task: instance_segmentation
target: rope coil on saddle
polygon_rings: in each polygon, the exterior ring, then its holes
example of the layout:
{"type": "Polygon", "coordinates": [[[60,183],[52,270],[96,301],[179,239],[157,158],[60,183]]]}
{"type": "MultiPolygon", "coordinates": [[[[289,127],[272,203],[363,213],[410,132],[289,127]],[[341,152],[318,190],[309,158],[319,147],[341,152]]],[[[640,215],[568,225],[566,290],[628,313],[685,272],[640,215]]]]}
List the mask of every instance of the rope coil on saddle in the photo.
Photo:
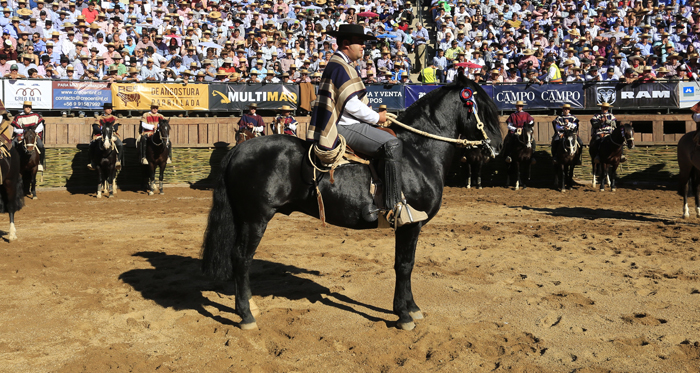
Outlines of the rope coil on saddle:
{"type": "Polygon", "coordinates": [[[334,149],[328,150],[323,150],[315,144],[309,148],[308,157],[310,164],[314,167],[313,179],[317,195],[317,199],[319,208],[319,217],[322,223],[323,227],[326,227],[325,216],[325,209],[317,178],[316,171],[324,173],[330,173],[330,181],[332,185],[334,182],[334,171],[340,163],[342,159],[347,147],[345,138],[339,134],[339,144],[334,149]],[[320,161],[322,166],[327,168],[320,168],[314,161],[312,154],[320,161]]]}

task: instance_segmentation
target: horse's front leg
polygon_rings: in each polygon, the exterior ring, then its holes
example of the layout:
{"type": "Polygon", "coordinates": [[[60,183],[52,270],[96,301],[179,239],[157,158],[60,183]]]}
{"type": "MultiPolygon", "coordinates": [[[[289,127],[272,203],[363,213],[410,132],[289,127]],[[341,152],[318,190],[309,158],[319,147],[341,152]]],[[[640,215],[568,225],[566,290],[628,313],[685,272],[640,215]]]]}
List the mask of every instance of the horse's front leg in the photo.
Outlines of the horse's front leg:
{"type": "Polygon", "coordinates": [[[515,190],[519,190],[521,185],[521,177],[520,162],[516,162],[518,161],[514,162],[516,173],[516,179],[515,190]]]}
{"type": "Polygon", "coordinates": [[[616,186],[617,172],[618,164],[614,164],[610,166],[610,170],[609,174],[611,191],[614,192],[616,191],[616,186]]]}
{"type": "Polygon", "coordinates": [[[103,178],[102,171],[103,173],[101,166],[99,166],[97,174],[98,174],[98,180],[97,193],[96,197],[98,198],[102,198],[103,178]]]}
{"type": "Polygon", "coordinates": [[[164,194],[163,183],[164,177],[164,173],[166,165],[164,164],[163,163],[160,167],[159,172],[159,194],[163,195],[164,194]]]}
{"type": "Polygon", "coordinates": [[[482,178],[481,178],[484,161],[480,161],[476,163],[476,185],[477,189],[482,189],[482,178]]]}
{"type": "Polygon", "coordinates": [[[244,222],[238,232],[240,236],[237,240],[231,259],[236,287],[235,306],[236,313],[241,317],[240,328],[244,330],[257,329],[257,325],[255,316],[259,314],[259,310],[252,298],[252,294],[250,286],[249,272],[255,252],[266,229],[267,223],[255,222],[244,222]]]}
{"type": "Polygon", "coordinates": [[[599,179],[600,189],[599,189],[602,193],[604,190],[605,185],[607,178],[608,180],[608,165],[604,163],[600,162],[600,172],[599,179]]]}
{"type": "Polygon", "coordinates": [[[396,324],[398,328],[404,330],[412,330],[415,326],[414,320],[423,318],[422,312],[415,302],[413,297],[411,285],[411,276],[415,261],[415,253],[417,241],[421,230],[422,225],[420,223],[403,226],[397,229],[395,236],[395,265],[396,283],[393,304],[393,312],[400,317],[396,324]]]}
{"type": "Polygon", "coordinates": [[[562,162],[557,166],[559,167],[558,174],[559,179],[558,182],[558,187],[560,187],[560,191],[562,192],[566,192],[566,187],[565,189],[566,183],[566,165],[562,162]]]}
{"type": "Polygon", "coordinates": [[[466,165],[467,170],[466,173],[466,188],[469,189],[471,188],[472,176],[472,168],[471,163],[467,162],[466,165]]]}
{"type": "Polygon", "coordinates": [[[10,226],[8,236],[8,241],[12,242],[13,241],[17,239],[16,230],[14,222],[14,211],[10,211],[9,213],[10,221],[10,226]]]}
{"type": "Polygon", "coordinates": [[[31,175],[31,189],[32,199],[35,200],[37,199],[36,190],[36,177],[37,171],[33,171],[31,175]]]}
{"type": "Polygon", "coordinates": [[[156,167],[154,163],[149,163],[148,187],[148,195],[152,195],[154,194],[155,182],[155,167],[156,167]]]}

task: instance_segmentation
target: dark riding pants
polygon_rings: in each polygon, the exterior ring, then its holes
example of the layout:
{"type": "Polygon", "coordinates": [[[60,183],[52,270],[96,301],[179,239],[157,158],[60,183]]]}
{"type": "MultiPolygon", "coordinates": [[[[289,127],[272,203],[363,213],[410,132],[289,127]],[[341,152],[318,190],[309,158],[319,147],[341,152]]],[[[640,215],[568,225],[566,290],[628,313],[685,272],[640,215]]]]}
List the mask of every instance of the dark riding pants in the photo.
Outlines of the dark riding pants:
{"type": "Polygon", "coordinates": [[[338,125],[338,133],[346,139],[346,143],[354,150],[360,153],[371,156],[380,158],[384,160],[385,207],[392,210],[402,199],[401,159],[403,155],[402,144],[399,139],[384,131],[380,130],[365,123],[358,123],[350,125],[338,125]]]}

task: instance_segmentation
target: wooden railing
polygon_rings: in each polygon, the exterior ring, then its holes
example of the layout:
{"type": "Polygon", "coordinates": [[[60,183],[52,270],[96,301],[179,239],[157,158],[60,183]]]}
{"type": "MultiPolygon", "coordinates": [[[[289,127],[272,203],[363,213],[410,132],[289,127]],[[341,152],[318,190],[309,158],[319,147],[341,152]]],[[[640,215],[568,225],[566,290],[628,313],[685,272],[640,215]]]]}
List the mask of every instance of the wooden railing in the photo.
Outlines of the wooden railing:
{"type": "MultiPolygon", "coordinates": [[[[171,118],[171,140],[176,147],[211,147],[235,143],[235,134],[239,118],[225,117],[178,118],[171,118]]],[[[675,145],[683,134],[695,130],[696,126],[689,114],[678,114],[660,115],[621,115],[617,117],[618,121],[625,123],[630,122],[639,128],[645,127],[646,132],[636,132],[635,143],[639,145],[675,145]],[[664,133],[664,123],[673,123],[674,133],[664,133]]],[[[89,143],[92,130],[91,124],[95,122],[95,118],[66,118],[46,117],[45,143],[47,147],[75,147],[76,145],[89,143]]],[[[534,116],[536,123],[535,139],[540,144],[544,145],[550,141],[554,131],[551,124],[555,116],[534,116]]],[[[137,137],[140,117],[118,119],[120,125],[119,132],[125,141],[137,137]]],[[[581,123],[580,135],[586,144],[590,136],[590,120],[592,115],[578,115],[581,123]]],[[[310,116],[297,117],[299,124],[297,131],[300,137],[304,137],[310,116]]],[[[269,123],[273,122],[273,117],[263,117],[267,125],[266,134],[270,133],[269,123]]],[[[503,115],[500,119],[504,130],[507,117],[503,115]]]]}

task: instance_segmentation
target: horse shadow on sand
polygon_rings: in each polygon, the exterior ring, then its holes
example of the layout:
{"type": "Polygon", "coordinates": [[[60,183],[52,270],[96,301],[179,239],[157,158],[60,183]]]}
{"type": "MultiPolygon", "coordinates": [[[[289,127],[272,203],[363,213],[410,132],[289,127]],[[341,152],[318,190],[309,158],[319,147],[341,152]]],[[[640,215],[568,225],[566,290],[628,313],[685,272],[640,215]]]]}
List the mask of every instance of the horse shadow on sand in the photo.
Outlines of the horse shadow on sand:
{"type": "Polygon", "coordinates": [[[677,223],[673,220],[657,217],[655,214],[642,212],[630,212],[599,208],[575,207],[564,207],[550,208],[526,206],[514,206],[510,207],[524,210],[541,212],[553,217],[559,217],[578,218],[587,220],[608,219],[613,219],[646,222],[655,222],[670,225],[677,223]]]}
{"type": "MultiPolygon", "coordinates": [[[[160,306],[177,310],[191,309],[222,324],[235,325],[239,324],[225,317],[215,315],[208,311],[205,306],[213,307],[222,312],[232,315],[236,313],[233,308],[203,296],[204,291],[214,291],[224,303],[233,305],[234,288],[230,282],[214,281],[204,276],[201,271],[201,260],[190,257],[166,254],[162,252],[145,251],[133,254],[133,256],[145,258],[153,267],[148,269],[133,269],[121,274],[119,279],[130,285],[146,299],[154,300],[160,306]]],[[[389,326],[389,321],[372,316],[357,309],[362,307],[377,312],[393,315],[391,311],[363,303],[341,294],[334,292],[310,279],[297,276],[302,275],[323,276],[319,272],[284,264],[263,260],[254,260],[250,271],[251,289],[254,296],[264,297],[269,296],[282,297],[292,300],[306,299],[313,303],[320,302],[325,305],[357,314],[373,322],[385,321],[389,326]],[[354,308],[346,304],[358,306],[354,308]]]]}
{"type": "Polygon", "coordinates": [[[199,190],[206,189],[210,189],[214,187],[221,170],[221,161],[229,151],[229,143],[223,142],[218,142],[214,144],[215,147],[212,152],[209,161],[210,172],[208,176],[202,179],[196,181],[190,184],[190,188],[199,190]]]}

